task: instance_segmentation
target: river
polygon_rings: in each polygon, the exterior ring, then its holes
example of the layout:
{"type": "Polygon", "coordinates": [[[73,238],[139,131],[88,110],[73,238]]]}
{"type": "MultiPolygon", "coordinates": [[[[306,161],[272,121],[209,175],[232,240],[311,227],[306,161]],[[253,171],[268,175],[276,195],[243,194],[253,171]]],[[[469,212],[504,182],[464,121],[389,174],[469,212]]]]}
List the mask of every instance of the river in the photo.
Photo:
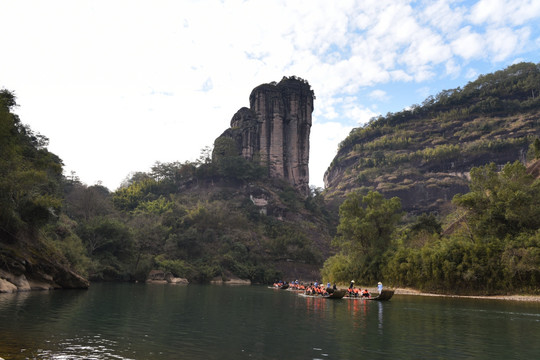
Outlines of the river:
{"type": "Polygon", "coordinates": [[[159,285],[154,284],[100,283],[91,285],[89,290],[73,290],[0,294],[0,357],[6,359],[282,359],[540,359],[540,303],[396,295],[388,302],[305,298],[287,290],[275,290],[262,286],[159,285]]]}

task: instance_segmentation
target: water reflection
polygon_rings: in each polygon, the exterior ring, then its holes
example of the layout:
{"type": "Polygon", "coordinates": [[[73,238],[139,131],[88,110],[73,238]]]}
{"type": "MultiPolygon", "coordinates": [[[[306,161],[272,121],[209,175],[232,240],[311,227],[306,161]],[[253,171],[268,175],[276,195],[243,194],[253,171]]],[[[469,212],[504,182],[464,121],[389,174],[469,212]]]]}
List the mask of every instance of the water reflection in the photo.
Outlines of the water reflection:
{"type": "Polygon", "coordinates": [[[383,333],[383,303],[379,301],[377,301],[378,309],[378,324],[379,334],[382,335],[383,333]]]}
{"type": "Polygon", "coordinates": [[[306,302],[306,312],[310,313],[310,315],[314,315],[319,317],[324,318],[326,314],[325,310],[327,304],[329,300],[321,298],[322,297],[313,297],[305,296],[306,302]]]}
{"type": "Polygon", "coordinates": [[[97,284],[88,291],[0,294],[0,357],[7,359],[174,359],[332,359],[381,358],[426,358],[516,358],[512,349],[519,349],[521,358],[535,358],[540,352],[540,346],[536,339],[540,330],[540,304],[484,303],[446,299],[396,296],[389,302],[357,300],[335,300],[302,297],[289,291],[274,292],[262,287],[188,286],[184,287],[125,284],[97,284]]]}

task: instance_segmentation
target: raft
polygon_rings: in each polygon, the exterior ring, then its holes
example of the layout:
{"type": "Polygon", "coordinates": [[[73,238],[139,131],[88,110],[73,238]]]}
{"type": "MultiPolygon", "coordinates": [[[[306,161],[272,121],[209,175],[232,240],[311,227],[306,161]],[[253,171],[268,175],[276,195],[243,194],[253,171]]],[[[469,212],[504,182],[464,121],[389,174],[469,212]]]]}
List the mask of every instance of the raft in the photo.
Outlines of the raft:
{"type": "Polygon", "coordinates": [[[350,296],[345,296],[345,299],[356,300],[370,300],[383,301],[387,301],[391,299],[394,294],[394,290],[389,290],[383,289],[381,293],[377,296],[376,297],[350,296]]]}
{"type": "Polygon", "coordinates": [[[386,301],[390,300],[393,296],[394,294],[394,290],[389,290],[383,289],[380,294],[376,297],[372,298],[364,298],[367,300],[386,301]]]}
{"type": "Polygon", "coordinates": [[[328,293],[328,295],[323,295],[324,298],[333,299],[342,299],[345,295],[347,292],[347,290],[341,289],[337,289],[339,290],[335,290],[331,293],[328,293]]]}
{"type": "Polygon", "coordinates": [[[342,299],[347,292],[348,291],[344,290],[338,289],[340,290],[334,290],[332,293],[328,293],[324,295],[318,294],[312,294],[300,293],[299,295],[303,297],[317,298],[332,299],[342,299]]]}
{"type": "Polygon", "coordinates": [[[278,289],[284,290],[289,288],[289,284],[285,284],[281,285],[278,285],[268,286],[269,289],[275,289],[280,290],[278,289]]]}

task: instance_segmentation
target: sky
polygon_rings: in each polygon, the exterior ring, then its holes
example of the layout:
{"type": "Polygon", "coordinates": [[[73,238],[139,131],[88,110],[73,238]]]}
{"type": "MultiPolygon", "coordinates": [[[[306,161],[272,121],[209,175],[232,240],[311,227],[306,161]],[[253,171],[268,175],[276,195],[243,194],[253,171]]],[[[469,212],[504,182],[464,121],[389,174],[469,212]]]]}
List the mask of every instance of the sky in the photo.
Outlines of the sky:
{"type": "Polygon", "coordinates": [[[308,80],[316,96],[310,140],[310,185],[323,188],[323,175],[337,152],[339,143],[355,128],[365,125],[372,117],[402,110],[444,90],[462,87],[482,74],[491,73],[522,61],[540,63],[540,0],[420,1],[390,0],[215,0],[137,1],[99,0],[55,1],[0,0],[0,88],[14,92],[19,106],[13,110],[32,130],[49,138],[48,149],[62,159],[67,177],[73,172],[87,185],[101,184],[113,191],[133,172],[148,172],[155,162],[196,161],[205,147],[212,147],[214,140],[229,127],[232,116],[242,107],[249,107],[249,95],[256,86],[293,75],[308,80]]]}

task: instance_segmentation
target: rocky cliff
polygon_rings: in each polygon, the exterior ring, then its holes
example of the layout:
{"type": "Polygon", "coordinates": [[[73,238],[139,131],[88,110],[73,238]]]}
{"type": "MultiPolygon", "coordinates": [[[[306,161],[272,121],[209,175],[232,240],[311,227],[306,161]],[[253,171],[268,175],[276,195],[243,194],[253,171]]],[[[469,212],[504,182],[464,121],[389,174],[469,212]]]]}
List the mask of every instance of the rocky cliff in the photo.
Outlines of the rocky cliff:
{"type": "Polygon", "coordinates": [[[388,198],[395,196],[401,198],[404,210],[414,213],[433,212],[445,213],[451,206],[450,202],[455,194],[469,192],[469,173],[472,168],[493,162],[501,168],[507,163],[518,160],[524,163],[534,157],[534,141],[540,137],[540,99],[537,95],[540,82],[540,64],[521,63],[511,66],[504,70],[483,76],[461,88],[446,90],[425,100],[421,106],[415,105],[410,108],[394,114],[390,113],[372,120],[363,127],[354,129],[341,143],[339,151],[325,174],[325,198],[337,207],[350,192],[376,190],[388,198]]]}
{"type": "Polygon", "coordinates": [[[10,293],[22,291],[39,290],[68,289],[87,289],[89,286],[89,281],[71,270],[66,264],[62,264],[58,254],[53,250],[49,248],[39,241],[31,241],[21,240],[18,242],[0,242],[0,293],[10,293]]]}
{"type": "Polygon", "coordinates": [[[315,97],[308,82],[294,76],[284,78],[278,83],[263,84],[255,88],[250,95],[250,108],[243,107],[232,117],[230,127],[215,141],[214,146],[213,158],[230,155],[236,155],[241,156],[249,160],[256,161],[268,168],[268,177],[284,179],[306,196],[309,192],[309,138],[312,121],[313,102],[315,97]]]}

